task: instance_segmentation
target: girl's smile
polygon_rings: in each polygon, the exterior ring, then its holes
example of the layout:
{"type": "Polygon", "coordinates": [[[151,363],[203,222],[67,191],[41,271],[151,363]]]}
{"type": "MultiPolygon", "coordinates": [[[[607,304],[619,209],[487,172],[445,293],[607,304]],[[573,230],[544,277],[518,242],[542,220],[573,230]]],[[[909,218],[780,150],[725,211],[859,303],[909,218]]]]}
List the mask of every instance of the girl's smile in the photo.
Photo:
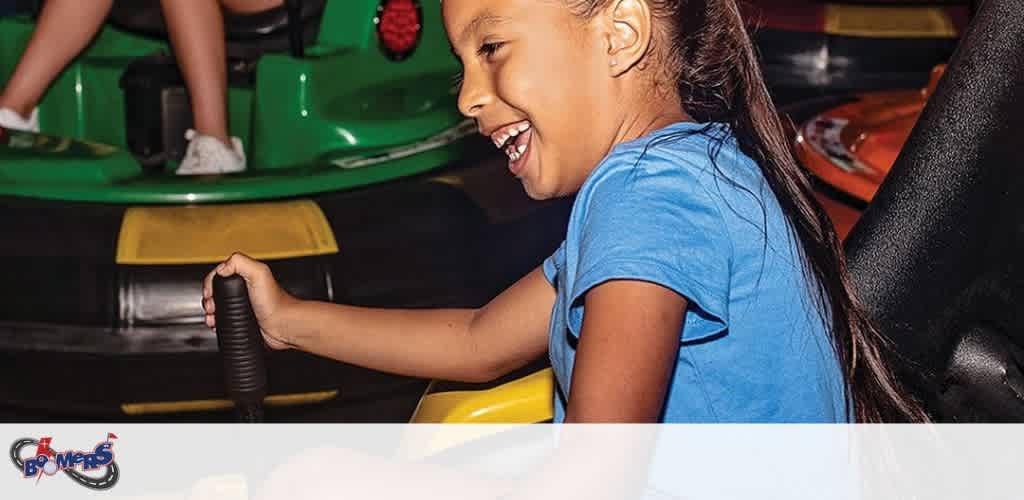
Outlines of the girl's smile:
{"type": "Polygon", "coordinates": [[[489,134],[496,147],[507,155],[509,159],[509,169],[513,174],[518,176],[527,162],[532,136],[531,123],[525,120],[511,125],[504,126],[489,134]]]}

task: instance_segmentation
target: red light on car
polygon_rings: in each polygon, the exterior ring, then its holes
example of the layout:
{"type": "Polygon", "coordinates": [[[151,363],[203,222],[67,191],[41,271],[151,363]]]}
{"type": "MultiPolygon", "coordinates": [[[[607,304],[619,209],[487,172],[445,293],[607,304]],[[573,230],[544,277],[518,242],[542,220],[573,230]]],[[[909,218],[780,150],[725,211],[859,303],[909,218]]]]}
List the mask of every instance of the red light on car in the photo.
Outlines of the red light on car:
{"type": "Polygon", "coordinates": [[[407,58],[415,49],[419,42],[422,29],[422,13],[419,3],[414,0],[383,0],[379,7],[375,22],[377,26],[377,33],[383,50],[392,60],[401,60],[407,58]]]}

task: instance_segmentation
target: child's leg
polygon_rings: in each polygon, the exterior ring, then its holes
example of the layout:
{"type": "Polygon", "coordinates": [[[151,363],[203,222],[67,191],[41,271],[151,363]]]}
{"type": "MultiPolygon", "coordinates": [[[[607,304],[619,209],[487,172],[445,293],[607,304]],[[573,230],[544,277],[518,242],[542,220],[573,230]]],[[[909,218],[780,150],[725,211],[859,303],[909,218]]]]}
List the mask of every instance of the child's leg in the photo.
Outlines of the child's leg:
{"type": "Polygon", "coordinates": [[[221,8],[218,0],[199,0],[193,1],[171,0],[161,0],[164,16],[166,20],[169,34],[179,66],[182,72],[190,95],[195,129],[201,134],[216,138],[226,145],[230,145],[226,113],[226,95],[227,91],[225,41],[221,8]]]}
{"type": "MultiPolygon", "coordinates": [[[[201,134],[214,137],[230,145],[226,113],[226,62],[223,20],[220,0],[208,0],[184,1],[178,0],[161,0],[171,41],[191,97],[195,129],[201,134]]],[[[283,0],[234,0],[223,2],[224,6],[233,11],[243,13],[263,11],[280,5],[283,0]]]]}
{"type": "Polygon", "coordinates": [[[29,43],[12,76],[0,94],[0,108],[8,108],[25,117],[29,115],[49,86],[69,62],[85,48],[98,31],[110,11],[113,0],[46,0],[29,43]]]}

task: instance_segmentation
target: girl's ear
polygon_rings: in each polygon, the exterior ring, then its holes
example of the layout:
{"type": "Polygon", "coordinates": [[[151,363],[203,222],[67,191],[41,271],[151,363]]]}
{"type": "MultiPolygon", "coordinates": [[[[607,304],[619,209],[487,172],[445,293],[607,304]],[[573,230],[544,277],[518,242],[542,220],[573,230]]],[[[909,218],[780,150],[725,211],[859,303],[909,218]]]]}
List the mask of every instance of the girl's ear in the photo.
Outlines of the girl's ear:
{"type": "Polygon", "coordinates": [[[653,34],[653,21],[648,0],[613,0],[605,9],[604,15],[608,22],[607,43],[607,51],[609,71],[612,76],[618,76],[624,73],[641,61],[649,48],[653,34]]]}

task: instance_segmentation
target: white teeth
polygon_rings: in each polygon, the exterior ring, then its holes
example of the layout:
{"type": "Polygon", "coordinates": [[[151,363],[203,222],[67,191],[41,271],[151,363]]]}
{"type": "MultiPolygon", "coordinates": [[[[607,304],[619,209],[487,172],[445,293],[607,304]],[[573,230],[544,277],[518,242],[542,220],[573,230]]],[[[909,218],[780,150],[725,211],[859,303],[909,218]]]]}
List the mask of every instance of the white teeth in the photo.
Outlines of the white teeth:
{"type": "Polygon", "coordinates": [[[522,133],[531,128],[530,122],[523,122],[518,125],[512,126],[501,131],[501,136],[497,132],[489,138],[495,143],[495,147],[501,150],[505,150],[505,154],[513,161],[519,160],[526,151],[526,144],[518,145],[509,142],[509,138],[517,137],[522,133]]]}
{"type": "Polygon", "coordinates": [[[504,151],[511,161],[518,161],[523,155],[527,149],[527,145],[509,145],[504,151]]]}
{"type": "MultiPolygon", "coordinates": [[[[525,122],[518,125],[512,126],[502,131],[500,136],[496,134],[491,136],[492,140],[496,147],[501,148],[505,147],[510,139],[510,138],[514,138],[526,131],[531,129],[532,125],[528,122],[525,122]]],[[[510,144],[508,154],[516,153],[516,146],[510,144]]],[[[520,146],[519,149],[524,149],[524,146],[520,146]]],[[[517,152],[521,155],[522,151],[517,152]]]]}

